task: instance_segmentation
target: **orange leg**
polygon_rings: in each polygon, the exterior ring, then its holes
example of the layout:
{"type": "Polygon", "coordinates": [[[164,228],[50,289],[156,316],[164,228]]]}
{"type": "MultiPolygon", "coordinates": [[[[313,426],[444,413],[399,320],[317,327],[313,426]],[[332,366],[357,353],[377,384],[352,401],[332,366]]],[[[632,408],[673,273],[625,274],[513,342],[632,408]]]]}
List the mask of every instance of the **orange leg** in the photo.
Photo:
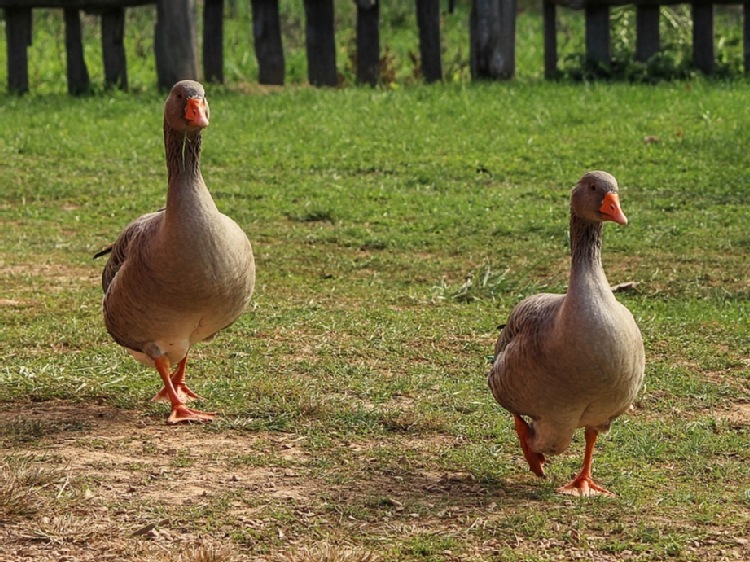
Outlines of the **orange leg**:
{"type": "Polygon", "coordinates": [[[567,494],[578,496],[587,496],[602,495],[613,496],[613,494],[604,488],[596,484],[593,480],[591,473],[594,447],[598,437],[598,431],[590,428],[585,428],[585,439],[586,443],[585,450],[584,462],[581,470],[573,480],[564,486],[558,488],[557,492],[567,494]]]}
{"type": "MultiPolygon", "coordinates": [[[[212,421],[215,416],[215,413],[204,412],[186,407],[184,401],[179,397],[171,379],[169,370],[170,366],[169,360],[163,356],[155,359],[155,365],[162,379],[167,398],[173,407],[167,421],[168,424],[175,424],[183,422],[199,422],[204,423],[212,421]]],[[[184,359],[182,363],[184,372],[184,359]]],[[[176,373],[180,369],[179,364],[176,373]]]]}
{"type": "MultiPolygon", "coordinates": [[[[184,357],[179,363],[170,377],[175,391],[182,402],[185,402],[194,399],[201,399],[203,398],[194,392],[185,384],[185,374],[187,357],[184,357]]],[[[157,393],[152,399],[152,401],[169,401],[169,398],[166,385],[162,390],[157,393]]]]}
{"type": "Polygon", "coordinates": [[[532,451],[529,444],[530,435],[532,431],[526,422],[521,416],[514,414],[515,427],[525,459],[526,459],[530,469],[533,473],[540,477],[545,477],[543,466],[545,459],[543,454],[532,451]]]}

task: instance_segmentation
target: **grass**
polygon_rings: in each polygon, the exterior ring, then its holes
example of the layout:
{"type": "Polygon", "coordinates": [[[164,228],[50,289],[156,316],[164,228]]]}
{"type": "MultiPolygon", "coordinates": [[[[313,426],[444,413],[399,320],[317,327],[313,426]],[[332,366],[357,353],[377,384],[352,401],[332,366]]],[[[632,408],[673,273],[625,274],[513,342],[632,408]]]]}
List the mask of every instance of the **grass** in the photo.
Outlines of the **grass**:
{"type": "Polygon", "coordinates": [[[120,560],[253,561],[361,560],[406,561],[552,560],[588,557],[600,560],[740,560],[749,558],[750,466],[748,455],[750,352],[747,218],[750,204],[745,113],[750,87],[745,80],[666,82],[656,85],[547,83],[529,78],[501,84],[470,84],[460,80],[426,89],[401,80],[398,88],[317,90],[300,87],[248,94],[245,86],[208,87],[213,123],[204,136],[203,173],[218,206],[244,227],[253,242],[258,264],[258,285],[251,310],[213,342],[196,347],[189,366],[191,384],[221,416],[211,426],[166,428],[164,406],[149,403],[159,380],[110,341],[100,320],[99,262],[90,258],[134,217],[162,206],[166,189],[160,127],[163,98],[143,83],[133,91],[72,100],[50,86],[47,94],[0,100],[5,125],[0,131],[2,172],[0,249],[0,475],[0,558],[58,560],[61,554],[98,561],[104,552],[120,560]],[[611,283],[638,281],[635,290],[617,295],[633,312],[645,337],[648,362],[645,385],[633,410],[618,420],[597,447],[595,473],[618,498],[574,501],[553,491],[579,467],[583,446],[580,434],[568,452],[552,461],[546,482],[532,477],[523,463],[508,414],[495,405],[484,381],[497,327],[522,297],[540,291],[564,291],[568,272],[567,207],[570,187],[585,170],[601,168],[620,180],[628,228],[605,227],[604,264],[611,283]]]}

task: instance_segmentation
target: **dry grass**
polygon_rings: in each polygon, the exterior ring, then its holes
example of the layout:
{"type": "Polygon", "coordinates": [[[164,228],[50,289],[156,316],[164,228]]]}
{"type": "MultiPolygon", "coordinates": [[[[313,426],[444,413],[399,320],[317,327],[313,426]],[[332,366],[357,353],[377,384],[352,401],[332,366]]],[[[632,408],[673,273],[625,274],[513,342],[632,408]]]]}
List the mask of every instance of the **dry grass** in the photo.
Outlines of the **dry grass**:
{"type": "Polygon", "coordinates": [[[279,555],[278,562],[378,562],[379,558],[375,554],[356,548],[339,545],[324,544],[311,548],[306,548],[293,552],[279,555]]]}
{"type": "Polygon", "coordinates": [[[4,518],[25,517],[32,516],[42,511],[49,502],[50,492],[54,487],[63,484],[63,472],[55,466],[48,466],[51,460],[33,453],[20,453],[0,457],[0,516],[4,518]]]}

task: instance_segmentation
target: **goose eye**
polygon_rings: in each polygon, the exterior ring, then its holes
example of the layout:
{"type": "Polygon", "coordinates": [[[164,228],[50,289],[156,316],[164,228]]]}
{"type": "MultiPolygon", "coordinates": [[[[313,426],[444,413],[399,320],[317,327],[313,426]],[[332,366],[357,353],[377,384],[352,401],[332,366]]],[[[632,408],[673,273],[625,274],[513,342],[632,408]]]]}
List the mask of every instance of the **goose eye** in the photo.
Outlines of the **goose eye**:
{"type": "Polygon", "coordinates": [[[591,184],[589,187],[591,191],[595,191],[596,189],[596,188],[595,184],[591,184]]]}

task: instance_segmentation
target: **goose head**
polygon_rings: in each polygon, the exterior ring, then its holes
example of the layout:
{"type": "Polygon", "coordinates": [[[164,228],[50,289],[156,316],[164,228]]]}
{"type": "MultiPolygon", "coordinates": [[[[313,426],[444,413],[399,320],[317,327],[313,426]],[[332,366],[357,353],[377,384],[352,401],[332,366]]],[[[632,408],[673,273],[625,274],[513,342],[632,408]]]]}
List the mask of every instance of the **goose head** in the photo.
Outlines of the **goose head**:
{"type": "Polygon", "coordinates": [[[620,206],[618,185],[616,179],[609,173],[602,171],[593,171],[585,174],[573,189],[571,199],[571,210],[573,214],[591,223],[612,221],[625,226],[628,221],[620,206]]]}
{"type": "Polygon", "coordinates": [[[208,126],[209,122],[209,108],[203,87],[200,83],[190,80],[183,80],[174,85],[166,101],[164,112],[166,122],[175,132],[192,135],[208,126]]]}

